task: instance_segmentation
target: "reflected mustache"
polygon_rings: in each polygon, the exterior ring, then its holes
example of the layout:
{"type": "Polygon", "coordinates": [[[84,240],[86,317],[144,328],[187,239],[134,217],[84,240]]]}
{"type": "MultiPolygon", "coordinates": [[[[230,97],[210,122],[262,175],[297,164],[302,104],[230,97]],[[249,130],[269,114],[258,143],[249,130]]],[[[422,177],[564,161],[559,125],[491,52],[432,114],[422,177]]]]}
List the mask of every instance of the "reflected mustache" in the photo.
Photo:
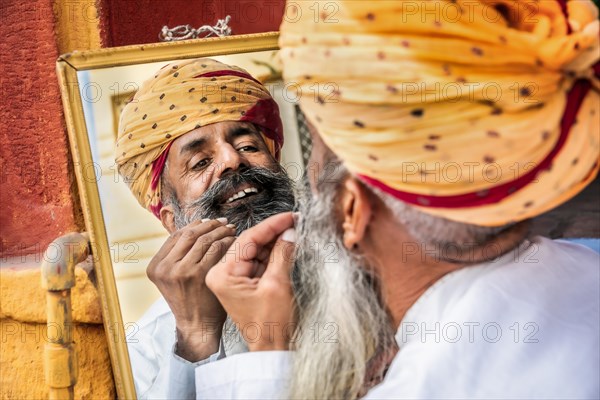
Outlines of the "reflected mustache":
{"type": "Polygon", "coordinates": [[[280,172],[274,172],[264,168],[257,167],[244,170],[238,173],[228,175],[220,179],[216,182],[197,200],[187,206],[192,207],[197,206],[207,208],[211,208],[222,205],[229,197],[237,192],[237,188],[244,184],[254,185],[258,190],[264,190],[265,186],[281,179],[280,172]]]}
{"type": "Polygon", "coordinates": [[[277,213],[293,210],[295,203],[294,189],[293,182],[281,168],[275,171],[260,167],[252,167],[222,177],[216,182],[201,196],[196,200],[186,205],[183,210],[175,210],[176,226],[182,227],[193,221],[205,218],[214,219],[221,217],[227,218],[229,222],[236,225],[238,233],[277,213]],[[223,204],[243,184],[255,186],[260,192],[250,197],[246,201],[223,204]]]}

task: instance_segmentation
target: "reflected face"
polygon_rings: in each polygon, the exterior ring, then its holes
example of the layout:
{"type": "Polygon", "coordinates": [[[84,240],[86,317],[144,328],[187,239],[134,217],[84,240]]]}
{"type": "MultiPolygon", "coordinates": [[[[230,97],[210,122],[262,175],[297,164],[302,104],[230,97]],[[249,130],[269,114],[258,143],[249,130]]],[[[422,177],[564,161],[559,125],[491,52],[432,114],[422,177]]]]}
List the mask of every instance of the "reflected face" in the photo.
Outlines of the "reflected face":
{"type": "Polygon", "coordinates": [[[171,197],[167,203],[173,213],[173,229],[180,229],[192,222],[206,218],[213,219],[223,217],[236,226],[238,234],[274,214],[293,210],[295,201],[293,187],[293,183],[270,153],[259,131],[251,123],[229,122],[220,122],[193,131],[176,140],[171,147],[163,177],[170,186],[171,194],[162,194],[171,197]]]}
{"type": "MultiPolygon", "coordinates": [[[[181,204],[187,204],[199,198],[216,182],[224,176],[235,173],[244,168],[260,167],[275,171],[279,169],[279,165],[270,153],[260,133],[252,123],[227,121],[208,125],[194,130],[176,139],[171,146],[167,160],[166,177],[174,190],[177,198],[181,204]]],[[[232,207],[238,202],[248,201],[251,196],[258,193],[248,193],[247,198],[231,199],[236,193],[247,188],[241,186],[237,192],[223,193],[223,207],[232,207]]]]}

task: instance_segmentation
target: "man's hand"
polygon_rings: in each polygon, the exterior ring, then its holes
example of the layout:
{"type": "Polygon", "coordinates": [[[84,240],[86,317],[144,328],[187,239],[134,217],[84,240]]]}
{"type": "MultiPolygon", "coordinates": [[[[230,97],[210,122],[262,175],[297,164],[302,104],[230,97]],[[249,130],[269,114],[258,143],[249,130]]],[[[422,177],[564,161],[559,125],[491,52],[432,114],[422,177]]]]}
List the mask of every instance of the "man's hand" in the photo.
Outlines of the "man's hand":
{"type": "Polygon", "coordinates": [[[290,338],[294,330],[294,301],[290,278],[290,272],[294,264],[295,236],[292,213],[282,213],[269,218],[254,227],[244,231],[217,265],[206,275],[206,284],[214,292],[229,315],[238,326],[248,345],[250,351],[267,350],[288,350],[290,338]]]}
{"type": "Polygon", "coordinates": [[[226,316],[224,309],[211,291],[206,287],[205,280],[206,274],[224,255],[235,239],[235,227],[229,224],[224,220],[199,221],[194,222],[172,234],[151,261],[147,269],[147,275],[158,288],[170,307],[175,317],[177,329],[177,355],[193,362],[206,358],[217,351],[222,329],[226,316]]]}

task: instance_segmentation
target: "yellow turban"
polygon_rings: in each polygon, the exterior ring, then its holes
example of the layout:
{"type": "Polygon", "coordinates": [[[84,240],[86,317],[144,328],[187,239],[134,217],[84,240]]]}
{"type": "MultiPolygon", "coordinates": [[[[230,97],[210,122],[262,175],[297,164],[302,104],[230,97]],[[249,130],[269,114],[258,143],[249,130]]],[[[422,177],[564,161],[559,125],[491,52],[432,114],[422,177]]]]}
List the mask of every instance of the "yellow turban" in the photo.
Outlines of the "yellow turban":
{"type": "Polygon", "coordinates": [[[265,87],[244,70],[209,59],[192,59],[166,65],[152,78],[144,82],[131,101],[125,107],[121,115],[115,153],[118,169],[140,204],[158,216],[161,207],[160,178],[170,145],[175,139],[199,127],[223,121],[247,121],[255,124],[261,132],[271,153],[278,159],[283,142],[282,126],[277,105],[265,87]]]}
{"type": "Polygon", "coordinates": [[[286,80],[301,92],[301,106],[324,140],[350,170],[365,181],[426,212],[457,221],[486,226],[497,226],[536,216],[564,202],[582,190],[597,175],[600,150],[599,143],[600,87],[593,68],[600,58],[598,9],[591,1],[527,0],[329,1],[321,2],[290,2],[281,29],[280,46],[286,80]]]}

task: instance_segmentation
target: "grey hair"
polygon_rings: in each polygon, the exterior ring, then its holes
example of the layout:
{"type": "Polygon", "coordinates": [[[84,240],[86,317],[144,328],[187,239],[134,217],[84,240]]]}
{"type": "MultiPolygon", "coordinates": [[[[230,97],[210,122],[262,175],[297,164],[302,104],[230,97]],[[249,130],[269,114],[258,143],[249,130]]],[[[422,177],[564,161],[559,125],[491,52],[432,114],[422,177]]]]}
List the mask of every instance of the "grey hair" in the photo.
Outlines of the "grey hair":
{"type": "Polygon", "coordinates": [[[297,260],[294,275],[294,290],[297,303],[299,320],[293,341],[294,353],[293,373],[288,395],[295,399],[310,399],[357,398],[374,381],[380,381],[384,366],[379,360],[380,354],[387,354],[394,345],[393,332],[380,296],[377,279],[368,267],[368,263],[358,252],[346,250],[335,212],[339,198],[339,186],[347,172],[338,168],[324,180],[322,175],[318,184],[318,196],[312,197],[305,191],[300,208],[301,218],[297,226],[299,233],[297,260]]]}
{"type": "MultiPolygon", "coordinates": [[[[436,253],[436,259],[443,261],[454,262],[466,255],[471,254],[474,249],[487,245],[501,234],[509,233],[513,228],[517,228],[519,224],[511,223],[496,227],[483,226],[459,222],[426,213],[398,199],[378,188],[363,183],[364,188],[374,196],[380,199],[392,214],[396,222],[402,225],[417,242],[436,253]]],[[[338,176],[345,177],[351,174],[337,157],[331,153],[328,157],[329,168],[335,169],[338,176]]],[[[495,253],[494,258],[503,254],[495,253]]]]}
{"type": "Polygon", "coordinates": [[[512,223],[495,227],[482,226],[458,222],[425,213],[410,205],[375,187],[368,187],[372,192],[380,199],[391,212],[396,220],[401,224],[416,241],[436,249],[440,258],[445,259],[442,255],[448,253],[448,249],[452,249],[454,254],[468,254],[471,250],[485,245],[494,239],[501,233],[505,232],[516,224],[512,223]]]}

